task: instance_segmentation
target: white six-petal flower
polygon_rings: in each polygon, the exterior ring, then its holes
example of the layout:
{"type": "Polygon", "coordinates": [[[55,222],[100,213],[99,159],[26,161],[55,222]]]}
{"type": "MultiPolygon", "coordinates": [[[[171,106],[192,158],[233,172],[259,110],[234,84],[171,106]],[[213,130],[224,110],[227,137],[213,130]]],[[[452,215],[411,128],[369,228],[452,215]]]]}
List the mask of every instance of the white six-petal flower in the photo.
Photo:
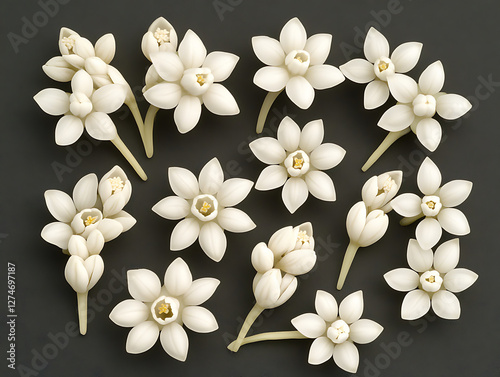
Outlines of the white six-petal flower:
{"type": "Polygon", "coordinates": [[[401,311],[401,317],[406,320],[413,320],[424,316],[429,310],[431,306],[435,314],[444,319],[458,319],[461,312],[460,303],[455,294],[468,288],[477,280],[478,275],[470,270],[462,268],[456,268],[459,260],[459,239],[457,238],[441,244],[434,254],[431,249],[423,249],[416,240],[412,239],[408,243],[407,256],[408,263],[411,269],[399,268],[388,272],[383,276],[390,287],[398,291],[408,292],[403,301],[401,311]]]}

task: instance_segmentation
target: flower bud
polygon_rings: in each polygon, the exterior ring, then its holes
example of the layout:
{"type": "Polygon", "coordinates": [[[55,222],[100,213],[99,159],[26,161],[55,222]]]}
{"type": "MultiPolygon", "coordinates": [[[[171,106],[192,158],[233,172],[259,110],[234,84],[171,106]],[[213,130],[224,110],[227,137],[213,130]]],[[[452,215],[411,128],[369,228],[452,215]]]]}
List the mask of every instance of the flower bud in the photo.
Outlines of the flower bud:
{"type": "Polygon", "coordinates": [[[85,259],[89,257],[89,253],[86,240],[82,236],[76,235],[74,235],[70,237],[68,245],[68,251],[71,255],[75,255],[80,257],[83,259],[85,259]]]}
{"type": "Polygon", "coordinates": [[[268,248],[264,242],[261,242],[255,246],[252,252],[251,257],[251,262],[256,271],[263,274],[269,270],[273,268],[274,260],[274,255],[272,251],[268,248]]]}
{"type": "Polygon", "coordinates": [[[276,264],[276,268],[278,268],[285,272],[295,276],[304,274],[310,272],[314,266],[316,262],[317,257],[315,251],[310,249],[298,249],[292,251],[288,253],[276,264]]]}
{"type": "Polygon", "coordinates": [[[347,231],[351,241],[361,247],[369,246],[379,240],[385,233],[388,227],[388,216],[381,210],[373,210],[367,216],[365,202],[357,202],[351,209],[348,214],[346,223],[347,231]]]}
{"type": "Polygon", "coordinates": [[[282,256],[287,252],[293,250],[296,243],[296,237],[293,227],[289,226],[278,230],[271,237],[268,243],[268,247],[272,250],[276,258],[280,258],[282,256]]]}
{"type": "Polygon", "coordinates": [[[62,57],[58,56],[59,57],[53,57],[42,66],[42,70],[46,73],[45,74],[54,80],[60,82],[69,82],[72,78],[75,73],[75,68],[71,65],[62,57]]]}
{"type": "Polygon", "coordinates": [[[371,177],[364,185],[362,189],[362,198],[369,210],[377,209],[381,209],[388,213],[392,208],[388,204],[394,197],[397,193],[401,185],[402,179],[402,171],[391,171],[377,176],[371,177]]]}
{"type": "Polygon", "coordinates": [[[108,70],[108,66],[101,58],[97,57],[92,57],[85,60],[85,70],[91,75],[107,75],[108,70]]]}
{"type": "Polygon", "coordinates": [[[96,42],[95,47],[95,52],[96,56],[103,60],[107,65],[111,62],[114,57],[116,49],[116,43],[113,34],[109,33],[103,36],[96,42]]]}
{"type": "Polygon", "coordinates": [[[65,268],[65,278],[74,290],[78,293],[84,293],[91,289],[97,282],[103,274],[104,266],[102,258],[98,255],[94,255],[84,260],[78,256],[74,255],[69,258],[65,268]]]}
{"type": "Polygon", "coordinates": [[[267,309],[274,308],[281,305],[291,297],[297,288],[297,280],[295,276],[288,274],[282,277],[282,272],[278,269],[274,268],[265,273],[260,278],[256,276],[256,281],[254,281],[254,294],[258,305],[267,309]]]}

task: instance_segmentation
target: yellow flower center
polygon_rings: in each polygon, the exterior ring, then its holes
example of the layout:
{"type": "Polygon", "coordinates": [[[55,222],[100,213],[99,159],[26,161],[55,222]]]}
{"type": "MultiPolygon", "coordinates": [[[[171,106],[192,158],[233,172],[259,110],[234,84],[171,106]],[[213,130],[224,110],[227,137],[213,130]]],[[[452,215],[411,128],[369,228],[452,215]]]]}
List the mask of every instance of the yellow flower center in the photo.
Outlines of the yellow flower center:
{"type": "Polygon", "coordinates": [[[385,182],[383,186],[383,190],[385,193],[389,193],[395,183],[395,181],[391,178],[389,177],[385,182]]]}
{"type": "Polygon", "coordinates": [[[429,201],[427,202],[426,203],[426,204],[429,208],[433,210],[434,208],[435,210],[436,203],[433,201],[429,201]]]}
{"type": "Polygon", "coordinates": [[[196,74],[197,79],[197,83],[201,86],[203,86],[205,83],[206,82],[204,76],[201,74],[196,74]]]}
{"type": "Polygon", "coordinates": [[[114,194],[122,191],[124,187],[124,183],[122,179],[119,177],[111,177],[113,178],[109,178],[108,180],[110,183],[112,191],[112,194],[114,194]]]}
{"type": "Polygon", "coordinates": [[[61,39],[61,43],[71,52],[73,49],[75,45],[75,39],[71,37],[65,37],[61,39]]]}
{"type": "Polygon", "coordinates": [[[161,45],[165,43],[169,43],[170,41],[170,33],[168,30],[164,29],[157,28],[154,34],[154,36],[157,41],[158,45],[161,45]]]}
{"type": "Polygon", "coordinates": [[[173,314],[171,306],[169,303],[163,303],[158,307],[158,311],[159,315],[164,314],[165,314],[166,317],[172,317],[173,314]]]}
{"type": "Polygon", "coordinates": [[[205,201],[204,201],[202,206],[199,211],[202,213],[206,214],[208,211],[212,206],[208,203],[205,201]]]}
{"type": "Polygon", "coordinates": [[[381,61],[378,65],[379,71],[382,72],[386,70],[387,68],[388,70],[389,64],[383,61],[381,61]]]}
{"type": "Polygon", "coordinates": [[[305,231],[299,231],[297,235],[297,240],[303,244],[309,242],[310,238],[307,234],[307,232],[305,231]]]}
{"type": "Polygon", "coordinates": [[[435,277],[436,276],[432,275],[427,279],[426,279],[428,282],[433,283],[435,282],[435,277]]]}
{"type": "Polygon", "coordinates": [[[89,226],[95,223],[96,222],[98,217],[97,216],[93,217],[92,216],[88,216],[84,222],[85,227],[86,226],[89,226]]]}
{"type": "Polygon", "coordinates": [[[303,166],[304,160],[305,159],[301,158],[294,157],[294,161],[293,168],[296,169],[301,169],[303,166]]]}

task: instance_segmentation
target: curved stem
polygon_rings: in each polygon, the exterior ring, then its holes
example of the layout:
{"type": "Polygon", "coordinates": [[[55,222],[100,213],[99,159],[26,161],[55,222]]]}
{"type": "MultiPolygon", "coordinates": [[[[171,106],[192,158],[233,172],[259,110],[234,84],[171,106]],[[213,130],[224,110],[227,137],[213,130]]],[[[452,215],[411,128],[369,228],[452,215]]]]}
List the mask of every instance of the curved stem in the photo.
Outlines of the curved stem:
{"type": "Polygon", "coordinates": [[[337,285],[337,290],[341,290],[343,286],[349,270],[353,260],[359,247],[360,246],[352,242],[350,242],[347,249],[344,257],[342,266],[337,285]]]}
{"type": "Polygon", "coordinates": [[[126,146],[118,135],[117,135],[115,139],[111,140],[111,141],[127,160],[129,163],[134,169],[141,179],[145,181],[147,180],[147,176],[146,174],[140,165],[130,151],[126,146]]]}
{"type": "MultiPolygon", "coordinates": [[[[241,346],[248,344],[264,341],[278,340],[297,339],[307,339],[307,337],[303,335],[298,331],[281,331],[279,332],[270,332],[258,334],[251,336],[246,338],[242,341],[241,346]]],[[[231,345],[227,348],[231,347],[232,343],[231,345]]]]}
{"type": "Polygon", "coordinates": [[[156,115],[160,108],[150,105],[147,112],[144,124],[143,142],[147,157],[150,158],[152,157],[154,152],[153,137],[153,131],[154,123],[156,115]]]}
{"type": "Polygon", "coordinates": [[[87,306],[88,292],[84,292],[86,293],[77,293],[78,314],[79,318],[79,326],[81,335],[85,335],[87,331],[87,306]]]}
{"type": "Polygon", "coordinates": [[[410,225],[421,218],[426,216],[422,213],[418,215],[417,216],[404,218],[400,220],[400,225],[405,226],[410,225]]]}
{"type": "Polygon", "coordinates": [[[135,120],[139,130],[141,137],[144,143],[144,123],[141,114],[134,96],[131,90],[125,101],[125,103],[129,108],[135,120]]]}
{"type": "Polygon", "coordinates": [[[239,349],[243,342],[245,337],[249,330],[252,325],[264,309],[256,303],[247,316],[243,324],[236,340],[229,345],[227,348],[233,352],[238,352],[239,349]]]}
{"type": "Polygon", "coordinates": [[[397,132],[390,132],[376,150],[372,154],[368,159],[361,169],[364,172],[368,170],[381,156],[394,142],[411,131],[411,127],[407,127],[407,128],[401,131],[397,132]]]}
{"type": "Polygon", "coordinates": [[[265,122],[270,109],[275,100],[278,96],[283,90],[282,88],[282,90],[275,92],[269,92],[266,96],[262,105],[258,118],[257,122],[256,131],[258,134],[262,132],[264,127],[265,122]]]}

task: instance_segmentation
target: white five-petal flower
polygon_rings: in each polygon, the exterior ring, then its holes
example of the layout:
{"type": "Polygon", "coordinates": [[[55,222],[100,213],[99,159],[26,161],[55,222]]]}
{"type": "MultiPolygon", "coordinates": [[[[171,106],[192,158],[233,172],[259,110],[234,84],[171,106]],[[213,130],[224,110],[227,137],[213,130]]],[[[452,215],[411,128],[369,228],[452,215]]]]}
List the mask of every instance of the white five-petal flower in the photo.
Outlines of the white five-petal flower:
{"type": "Polygon", "coordinates": [[[132,327],[127,338],[126,349],[128,353],[137,354],[149,350],[160,338],[160,343],[167,354],[180,361],[186,361],[189,345],[188,337],[183,325],[195,332],[202,333],[209,333],[218,329],[218,324],[213,314],[205,308],[200,306],[212,296],[219,284],[219,280],[212,278],[201,278],[193,281],[189,266],[180,258],[176,258],[165,271],[163,287],[156,274],[146,269],[128,270],[127,275],[128,289],[132,298],[119,303],[112,311],[109,316],[114,323],[123,327],[132,327]]]}
{"type": "Polygon", "coordinates": [[[359,363],[359,352],[354,343],[366,344],[375,340],[383,330],[382,326],[370,319],[360,319],[364,308],[363,295],[361,290],[348,295],[338,306],[334,297],[328,292],[317,290],[315,304],[316,313],[306,313],[292,319],[292,325],[303,335],[308,338],[314,339],[309,352],[308,363],[315,365],[322,364],[332,357],[335,363],[344,370],[351,373],[356,373],[359,363]]]}
{"type": "Polygon", "coordinates": [[[399,195],[391,203],[394,210],[405,218],[401,220],[402,225],[408,225],[420,218],[425,217],[418,225],[416,229],[416,238],[422,249],[430,249],[438,243],[442,234],[442,229],[453,235],[463,236],[471,231],[466,217],[461,211],[455,208],[466,200],[472,189],[472,182],[464,180],[453,180],[441,186],[442,179],[440,170],[431,159],[427,157],[419,169],[417,177],[417,184],[424,196],[422,198],[415,194],[408,193],[399,195]]]}
{"type": "Polygon", "coordinates": [[[165,218],[171,220],[182,220],[177,224],[172,233],[170,243],[170,249],[174,251],[185,249],[194,243],[199,238],[200,245],[206,254],[213,260],[217,262],[221,260],[225,252],[227,243],[224,230],[237,233],[247,232],[255,228],[255,224],[246,213],[233,207],[245,199],[253,186],[253,182],[247,179],[233,178],[224,181],[224,175],[220,164],[217,158],[213,158],[202,169],[198,179],[187,169],[176,167],[169,168],[168,176],[171,187],[176,196],[170,196],[163,199],[153,207],[153,211],[165,218]]]}
{"type": "Polygon", "coordinates": [[[343,74],[349,79],[354,82],[363,84],[368,83],[365,89],[364,98],[364,105],[365,109],[374,109],[384,104],[389,97],[391,86],[391,80],[398,77],[398,74],[406,73],[415,67],[419,59],[423,45],[418,42],[410,42],[404,43],[397,47],[390,56],[389,44],[387,40],[379,31],[372,27],[367,34],[364,45],[364,52],[366,59],[357,58],[350,61],[339,67],[343,74]]]}
{"type": "Polygon", "coordinates": [[[408,263],[411,269],[399,268],[388,272],[383,276],[390,287],[398,291],[408,292],[403,301],[401,311],[401,317],[406,320],[412,320],[420,318],[428,312],[431,306],[435,314],[444,319],[458,319],[461,312],[460,303],[455,294],[469,288],[478,278],[477,274],[465,268],[456,268],[459,260],[459,239],[457,238],[441,244],[434,254],[431,249],[423,249],[416,240],[412,239],[408,243],[407,256],[408,263]]]}
{"type": "Polygon", "coordinates": [[[329,176],[322,171],[336,167],[342,160],[346,152],[342,147],[332,143],[322,143],[324,134],[323,120],[315,120],[307,123],[301,131],[298,125],[289,117],[285,117],[278,126],[277,139],[269,137],[260,138],[250,143],[251,150],[260,161],[270,165],[262,171],[256,183],[256,189],[264,191],[274,189],[284,185],[282,192],[282,200],[290,213],[294,213],[307,199],[309,192],[318,199],[326,201],[336,201],[336,195],[333,182],[329,176]]]}

